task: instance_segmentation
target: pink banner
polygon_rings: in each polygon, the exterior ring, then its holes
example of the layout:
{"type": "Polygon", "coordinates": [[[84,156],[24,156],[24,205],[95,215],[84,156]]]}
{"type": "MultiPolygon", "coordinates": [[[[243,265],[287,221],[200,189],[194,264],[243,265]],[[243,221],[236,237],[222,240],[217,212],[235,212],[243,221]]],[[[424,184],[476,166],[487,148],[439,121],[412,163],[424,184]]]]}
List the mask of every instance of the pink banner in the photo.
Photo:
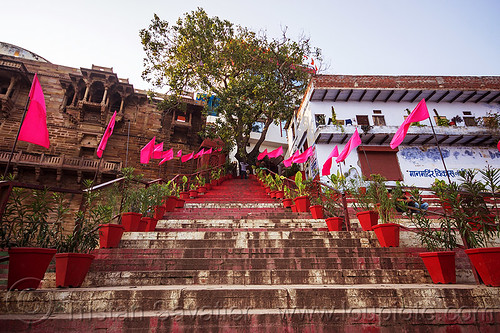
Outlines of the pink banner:
{"type": "Polygon", "coordinates": [[[108,124],[105,132],[101,140],[97,149],[97,153],[96,153],[99,158],[101,158],[105,149],[107,142],[113,131],[115,125],[116,111],[115,111],[108,124]]]}
{"type": "Polygon", "coordinates": [[[403,141],[412,122],[418,122],[429,118],[428,110],[424,99],[422,99],[415,108],[405,120],[399,128],[392,139],[389,146],[393,149],[400,145],[403,141]]]}
{"type": "Polygon", "coordinates": [[[361,144],[361,140],[357,129],[357,127],[355,131],[344,148],[337,158],[335,162],[339,163],[345,160],[352,150],[361,144]]]}
{"type": "Polygon", "coordinates": [[[153,139],[141,149],[140,156],[140,163],[143,164],[148,164],[150,159],[153,154],[155,145],[155,137],[153,137],[153,139]]]}

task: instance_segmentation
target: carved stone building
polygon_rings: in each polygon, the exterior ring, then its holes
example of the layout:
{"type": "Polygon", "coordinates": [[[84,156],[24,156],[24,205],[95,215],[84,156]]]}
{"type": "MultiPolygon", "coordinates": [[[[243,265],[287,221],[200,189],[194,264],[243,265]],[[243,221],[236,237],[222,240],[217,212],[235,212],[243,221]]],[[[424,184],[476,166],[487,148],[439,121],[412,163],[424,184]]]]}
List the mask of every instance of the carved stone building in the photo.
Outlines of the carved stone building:
{"type": "Polygon", "coordinates": [[[99,166],[98,181],[114,179],[122,167],[129,166],[135,168],[147,178],[168,177],[178,173],[192,173],[196,167],[195,160],[180,164],[179,158],[158,166],[158,159],[145,166],[139,163],[139,150],[155,136],[157,143],[164,142],[164,150],[173,148],[176,153],[180,148],[185,153],[198,150],[202,141],[198,135],[206,121],[202,113],[203,103],[188,96],[182,100],[183,107],[169,112],[157,110],[157,101],[148,97],[146,91],[135,89],[128,79],[122,79],[110,68],[93,65],[89,68],[73,68],[51,63],[38,55],[16,46],[0,42],[0,148],[0,166],[3,173],[12,149],[25,107],[34,74],[37,73],[44,93],[47,110],[47,123],[51,145],[49,149],[25,142],[18,142],[11,164],[16,177],[22,181],[65,187],[78,187],[83,178],[93,178],[99,166]],[[100,165],[95,151],[114,111],[118,112],[113,134],[109,140],[100,165]]]}

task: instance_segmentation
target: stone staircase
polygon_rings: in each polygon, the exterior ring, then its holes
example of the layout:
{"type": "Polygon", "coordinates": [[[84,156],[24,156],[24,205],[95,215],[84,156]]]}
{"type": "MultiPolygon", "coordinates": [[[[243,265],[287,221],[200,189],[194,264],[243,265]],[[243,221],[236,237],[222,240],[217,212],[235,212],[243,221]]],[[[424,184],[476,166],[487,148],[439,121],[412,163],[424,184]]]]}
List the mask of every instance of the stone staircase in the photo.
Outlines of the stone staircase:
{"type": "Polygon", "coordinates": [[[457,251],[458,285],[433,285],[418,254],[422,249],[411,245],[416,235],[402,231],[402,246],[398,248],[381,248],[373,232],[360,231],[354,219],[352,232],[328,232],[324,220],[312,220],[310,213],[293,213],[268,196],[255,180],[232,179],[213,189],[203,196],[186,202],[185,208],[167,213],[154,232],[125,233],[119,248],[95,250],[96,257],[82,287],[75,289],[55,289],[53,267],[47,273],[41,289],[34,291],[1,291],[0,296],[0,332],[295,332],[497,332],[500,326],[500,288],[476,286],[471,278],[470,267],[463,252],[457,251]]]}

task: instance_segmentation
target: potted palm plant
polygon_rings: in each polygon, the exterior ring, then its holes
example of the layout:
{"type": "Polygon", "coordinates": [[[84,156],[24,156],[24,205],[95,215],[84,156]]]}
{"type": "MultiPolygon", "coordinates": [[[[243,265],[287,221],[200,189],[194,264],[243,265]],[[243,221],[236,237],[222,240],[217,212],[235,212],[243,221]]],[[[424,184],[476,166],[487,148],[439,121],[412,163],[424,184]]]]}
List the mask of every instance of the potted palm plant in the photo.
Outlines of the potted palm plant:
{"type": "Polygon", "coordinates": [[[284,188],[284,197],[282,201],[284,208],[290,208],[293,202],[293,195],[294,191],[291,190],[288,186],[284,185],[283,190],[284,188]]]}
{"type": "Polygon", "coordinates": [[[206,180],[205,179],[202,175],[203,174],[198,174],[195,178],[198,185],[198,193],[201,195],[205,194],[207,191],[207,189],[205,185],[206,184],[206,180]]]}
{"type": "MultiPolygon", "coordinates": [[[[102,193],[98,191],[88,191],[85,195],[83,209],[77,212],[75,218],[75,223],[71,232],[67,234],[61,224],[58,238],[56,260],[56,287],[80,287],[83,282],[86,275],[95,256],[89,253],[97,247],[99,242],[99,225],[104,222],[108,221],[112,218],[113,208],[110,203],[104,204],[104,201],[109,199],[107,195],[103,201],[102,193]]],[[[92,186],[92,182],[88,180],[85,184],[88,189],[92,186]]]]}
{"type": "MultiPolygon", "coordinates": [[[[400,207],[409,217],[411,221],[416,228],[419,240],[428,251],[419,253],[431,278],[434,283],[456,283],[455,256],[453,249],[457,247],[456,230],[452,221],[448,216],[444,216],[433,223],[427,216],[421,212],[411,210],[405,205],[400,205],[400,207]]],[[[422,198],[419,189],[413,188],[410,192],[413,200],[421,206],[422,198]]]]}
{"type": "MultiPolygon", "coordinates": [[[[377,212],[381,223],[372,226],[372,229],[375,233],[379,242],[382,247],[399,247],[399,237],[400,225],[392,222],[394,218],[395,208],[394,202],[392,198],[389,194],[388,190],[385,184],[386,180],[383,176],[376,174],[371,174],[372,180],[367,189],[367,196],[371,201],[377,212]]],[[[401,185],[402,184],[398,184],[400,189],[401,185]]]]}
{"type": "Polygon", "coordinates": [[[46,190],[28,190],[14,187],[5,208],[4,217],[1,226],[1,248],[8,248],[9,262],[7,288],[10,290],[37,289],[52,259],[56,252],[57,230],[54,226],[61,222],[65,207],[58,197],[52,195],[46,190]]]}
{"type": "Polygon", "coordinates": [[[187,186],[188,179],[187,176],[183,175],[181,179],[181,188],[182,188],[179,194],[180,199],[186,200],[189,199],[189,192],[187,186]]]}
{"type": "Polygon", "coordinates": [[[274,178],[274,182],[276,187],[275,198],[278,199],[283,199],[284,197],[284,188],[283,190],[284,183],[283,181],[285,177],[280,175],[276,174],[274,178]]]}
{"type": "Polygon", "coordinates": [[[190,186],[189,194],[190,198],[196,198],[198,195],[197,187],[195,183],[191,183],[190,186]]]}
{"type": "Polygon", "coordinates": [[[347,183],[348,191],[354,198],[353,206],[357,212],[356,215],[361,226],[363,231],[368,231],[372,230],[372,226],[376,225],[378,222],[378,212],[374,210],[374,208],[371,203],[372,202],[366,192],[365,181],[358,176],[356,176],[348,179],[350,180],[347,183]]]}
{"type": "Polygon", "coordinates": [[[295,182],[297,189],[297,196],[294,200],[295,204],[297,208],[297,212],[306,212],[309,210],[310,204],[310,200],[308,194],[307,196],[306,187],[306,183],[304,182],[302,172],[298,171],[295,176],[295,182]]]}
{"type": "Polygon", "coordinates": [[[325,190],[325,194],[323,204],[324,214],[326,218],[325,221],[327,225],[329,231],[342,231],[343,224],[344,220],[343,213],[343,204],[339,201],[341,197],[337,195],[338,191],[328,188],[325,190]]]}

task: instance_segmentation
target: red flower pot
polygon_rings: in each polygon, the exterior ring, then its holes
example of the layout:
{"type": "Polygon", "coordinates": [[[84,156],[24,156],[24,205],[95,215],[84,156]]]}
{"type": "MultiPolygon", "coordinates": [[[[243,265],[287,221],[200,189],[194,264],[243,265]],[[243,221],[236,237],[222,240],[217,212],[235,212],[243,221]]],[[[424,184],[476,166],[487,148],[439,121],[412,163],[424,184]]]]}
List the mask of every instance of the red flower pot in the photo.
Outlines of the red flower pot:
{"type": "Polygon", "coordinates": [[[290,206],[292,211],[293,212],[297,212],[297,206],[294,204],[290,206]]]}
{"type": "Polygon", "coordinates": [[[185,203],[185,200],[180,198],[177,198],[177,201],[176,208],[183,208],[185,203]]]}
{"type": "Polygon", "coordinates": [[[189,194],[190,198],[196,198],[198,195],[198,191],[196,190],[189,190],[189,194]]]}
{"type": "Polygon", "coordinates": [[[125,231],[129,232],[138,231],[140,220],[143,214],[131,212],[126,212],[128,213],[122,213],[122,224],[125,230],[125,231]]]}
{"type": "Polygon", "coordinates": [[[117,224],[99,224],[99,238],[100,248],[117,248],[121,238],[124,231],[124,226],[117,224]]]}
{"type": "Polygon", "coordinates": [[[142,217],[139,223],[138,230],[136,231],[142,232],[146,231],[147,226],[148,222],[148,219],[150,219],[150,217],[142,217]]]}
{"type": "Polygon", "coordinates": [[[266,194],[270,194],[271,190],[270,187],[266,186],[265,187],[266,194]]]}
{"type": "Polygon", "coordinates": [[[489,248],[480,248],[468,249],[464,251],[468,256],[484,283],[489,286],[500,287],[500,247],[491,247],[489,248]]]}
{"type": "Polygon", "coordinates": [[[206,183],[205,188],[206,186],[207,191],[210,191],[212,187],[211,184],[212,183],[206,183]]]}
{"type": "Polygon", "coordinates": [[[283,199],[284,197],[284,191],[276,191],[276,199],[283,199]]]}
{"type": "Polygon", "coordinates": [[[375,233],[378,239],[381,246],[384,247],[399,247],[399,241],[400,225],[393,223],[385,223],[383,224],[373,225],[372,229],[375,233]]]}
{"type": "Polygon", "coordinates": [[[372,230],[372,226],[376,225],[378,222],[378,213],[374,211],[361,211],[363,212],[358,212],[356,215],[361,226],[363,231],[368,231],[372,230]]]}
{"type": "Polygon", "coordinates": [[[84,280],[87,274],[95,255],[79,253],[60,253],[55,255],[56,261],[56,287],[80,287],[84,280]]]}
{"type": "Polygon", "coordinates": [[[12,248],[8,250],[9,258],[7,290],[16,289],[20,290],[27,289],[36,289],[38,288],[51,261],[56,252],[56,249],[38,248],[21,247],[17,248],[12,248]]]}
{"type": "Polygon", "coordinates": [[[205,186],[202,186],[198,187],[198,193],[200,194],[204,194],[208,191],[207,190],[205,186]]]}
{"type": "Polygon", "coordinates": [[[312,205],[314,206],[310,206],[309,208],[312,215],[313,219],[323,219],[323,207],[320,205],[312,205]]]}
{"type": "Polygon", "coordinates": [[[290,198],[285,198],[287,199],[283,199],[282,203],[283,203],[284,208],[286,208],[291,207],[293,200],[290,198]]]}
{"type": "Polygon", "coordinates": [[[165,212],[172,212],[175,210],[177,203],[177,197],[175,196],[169,196],[164,200],[165,206],[165,212]]]}
{"type": "Polygon", "coordinates": [[[149,217],[143,217],[141,220],[141,225],[144,223],[144,226],[141,226],[141,231],[145,231],[147,232],[154,231],[156,227],[158,219],[149,217]]]}
{"type": "Polygon", "coordinates": [[[456,283],[455,256],[455,252],[451,251],[442,251],[438,252],[428,252],[420,253],[419,255],[422,259],[426,268],[430,275],[432,280],[436,284],[441,283],[445,284],[452,283],[456,283]]]}
{"type": "Polygon", "coordinates": [[[330,217],[325,220],[329,231],[342,231],[343,219],[344,218],[338,217],[330,217]]]}
{"type": "Polygon", "coordinates": [[[155,218],[158,219],[162,219],[164,215],[166,209],[164,205],[160,206],[155,206],[155,218]]]}
{"type": "Polygon", "coordinates": [[[297,212],[308,212],[309,210],[310,204],[309,197],[307,196],[299,196],[294,199],[294,201],[297,207],[297,212]]]}
{"type": "Polygon", "coordinates": [[[182,200],[188,200],[189,198],[189,192],[187,191],[185,192],[180,192],[179,195],[182,200]]]}
{"type": "Polygon", "coordinates": [[[276,198],[276,191],[274,190],[272,191],[270,191],[269,194],[271,198],[276,198]]]}

